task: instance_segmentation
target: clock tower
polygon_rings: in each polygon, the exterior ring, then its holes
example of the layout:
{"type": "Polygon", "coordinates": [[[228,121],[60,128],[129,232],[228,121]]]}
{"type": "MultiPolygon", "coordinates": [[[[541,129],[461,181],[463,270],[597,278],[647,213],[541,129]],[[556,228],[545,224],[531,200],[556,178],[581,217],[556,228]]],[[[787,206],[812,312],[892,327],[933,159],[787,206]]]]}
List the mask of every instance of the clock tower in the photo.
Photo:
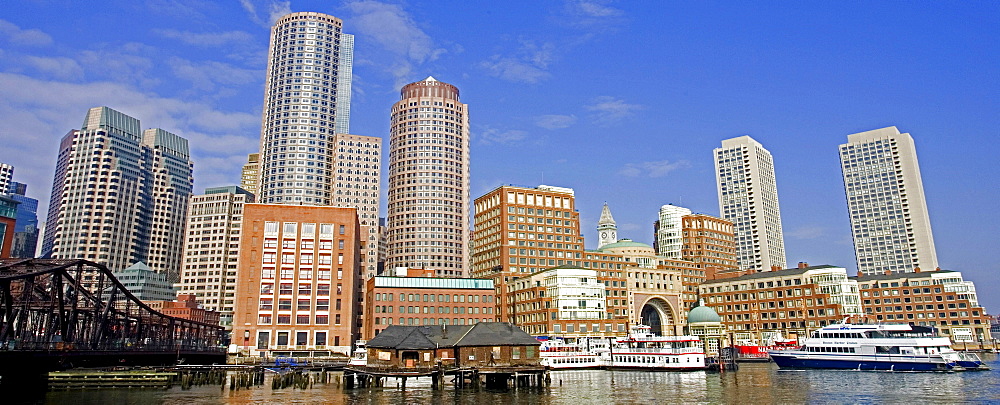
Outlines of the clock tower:
{"type": "Polygon", "coordinates": [[[598,249],[606,245],[617,242],[617,227],[615,221],[612,216],[607,203],[605,203],[597,227],[599,238],[599,242],[598,249]]]}

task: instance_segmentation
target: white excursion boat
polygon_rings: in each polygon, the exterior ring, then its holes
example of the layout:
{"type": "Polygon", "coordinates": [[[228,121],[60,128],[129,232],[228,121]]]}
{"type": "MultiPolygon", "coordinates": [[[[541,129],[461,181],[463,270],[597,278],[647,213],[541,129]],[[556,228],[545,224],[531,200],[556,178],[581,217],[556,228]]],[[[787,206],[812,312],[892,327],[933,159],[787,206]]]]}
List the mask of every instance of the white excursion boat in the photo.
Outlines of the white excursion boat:
{"type": "Polygon", "coordinates": [[[937,336],[935,328],[902,324],[883,324],[849,323],[846,319],[843,323],[826,326],[816,331],[805,341],[800,349],[792,350],[769,351],[770,358],[781,368],[806,369],[845,369],[901,371],[944,371],[985,370],[989,368],[976,354],[955,352],[952,348],[949,338],[937,336]]]}
{"type": "Polygon", "coordinates": [[[367,357],[366,340],[359,340],[355,342],[355,347],[350,358],[349,365],[354,366],[367,366],[367,357]]]}
{"type": "Polygon", "coordinates": [[[700,338],[696,336],[658,336],[651,333],[651,327],[644,325],[638,325],[633,327],[628,337],[618,339],[611,349],[611,355],[612,361],[610,367],[616,369],[676,370],[702,370],[706,367],[704,350],[698,344],[700,338]]]}
{"type": "Polygon", "coordinates": [[[556,369],[575,369],[606,368],[610,363],[609,339],[589,338],[576,338],[574,342],[568,342],[562,339],[552,339],[543,341],[540,349],[541,365],[556,369]]]}
{"type": "Polygon", "coordinates": [[[660,336],[652,334],[650,326],[638,325],[631,328],[631,332],[627,337],[619,338],[581,337],[569,342],[559,339],[544,340],[541,349],[541,364],[556,369],[578,369],[601,368],[652,370],[702,370],[706,368],[704,350],[698,346],[699,338],[695,336],[660,336]]]}

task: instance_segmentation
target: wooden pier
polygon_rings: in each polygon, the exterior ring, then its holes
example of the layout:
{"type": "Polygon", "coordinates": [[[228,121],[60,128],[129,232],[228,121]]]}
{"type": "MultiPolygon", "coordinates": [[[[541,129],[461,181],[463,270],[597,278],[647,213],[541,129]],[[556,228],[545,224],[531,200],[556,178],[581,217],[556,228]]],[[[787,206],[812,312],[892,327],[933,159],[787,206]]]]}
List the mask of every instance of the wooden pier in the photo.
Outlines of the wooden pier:
{"type": "Polygon", "coordinates": [[[175,372],[155,371],[151,370],[133,371],[75,370],[77,371],[65,371],[49,372],[48,377],[48,387],[52,390],[86,389],[93,388],[139,388],[162,389],[169,388],[178,382],[179,375],[175,372]]]}
{"type": "Polygon", "coordinates": [[[400,388],[406,389],[407,379],[426,377],[431,378],[431,385],[434,390],[443,388],[445,376],[453,376],[452,382],[455,388],[465,388],[514,389],[528,387],[543,387],[552,383],[547,367],[533,367],[454,368],[450,369],[438,368],[426,369],[395,369],[364,367],[347,367],[344,372],[344,387],[348,389],[359,388],[384,387],[387,378],[395,378],[400,380],[400,388]]]}

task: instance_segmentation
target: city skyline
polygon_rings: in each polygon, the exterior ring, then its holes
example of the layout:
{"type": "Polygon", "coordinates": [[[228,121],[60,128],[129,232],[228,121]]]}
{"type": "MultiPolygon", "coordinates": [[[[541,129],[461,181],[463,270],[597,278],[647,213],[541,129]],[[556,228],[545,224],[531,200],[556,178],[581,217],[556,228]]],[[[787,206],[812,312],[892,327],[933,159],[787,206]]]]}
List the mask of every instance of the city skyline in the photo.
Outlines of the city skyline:
{"type": "MultiPolygon", "coordinates": [[[[723,139],[750,134],[774,154],[788,260],[856,268],[837,150],[846,135],[891,126],[914,135],[941,268],[963,271],[971,281],[986,282],[991,274],[990,236],[1000,220],[990,203],[997,198],[995,144],[986,140],[997,133],[997,72],[996,4],[951,5],[947,10],[926,10],[910,5],[866,5],[863,17],[848,5],[802,5],[774,10],[675,5],[649,10],[622,3],[572,2],[546,7],[518,2],[500,9],[365,2],[333,3],[294,2],[282,11],[317,11],[343,19],[345,31],[356,35],[351,129],[354,134],[388,138],[388,113],[401,85],[432,75],[463,89],[463,101],[472,105],[472,198],[503,184],[546,184],[575,188],[587,248],[597,247],[596,223],[605,200],[616,214],[619,236],[649,243],[657,207],[671,203],[718,216],[711,152],[723,139]]],[[[104,21],[112,17],[78,5],[7,4],[0,28],[0,114],[12,125],[4,131],[5,150],[0,160],[17,167],[17,177],[46,208],[59,136],[79,125],[79,111],[104,104],[191,140],[197,189],[237,184],[247,153],[256,153],[271,3],[200,5],[193,3],[118,4],[121,9],[144,18],[83,27],[73,21],[104,21]]],[[[996,313],[1000,297],[983,296],[986,308],[996,313]]]]}

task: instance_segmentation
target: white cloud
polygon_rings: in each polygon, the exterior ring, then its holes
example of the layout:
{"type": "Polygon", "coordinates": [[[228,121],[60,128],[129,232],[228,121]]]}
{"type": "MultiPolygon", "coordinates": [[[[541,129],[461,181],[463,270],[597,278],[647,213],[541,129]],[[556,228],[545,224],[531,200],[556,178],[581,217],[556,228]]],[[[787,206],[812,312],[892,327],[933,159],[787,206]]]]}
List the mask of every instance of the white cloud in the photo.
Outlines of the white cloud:
{"type": "Polygon", "coordinates": [[[51,36],[38,29],[22,29],[18,26],[8,21],[0,19],[0,37],[5,37],[12,43],[17,45],[36,46],[50,45],[53,41],[51,36]]]}
{"type": "Polygon", "coordinates": [[[651,178],[663,177],[676,170],[683,169],[691,167],[690,161],[682,160],[674,162],[667,160],[662,161],[657,161],[637,163],[629,163],[619,170],[617,174],[628,177],[639,177],[644,175],[651,178]]]}
{"type": "Polygon", "coordinates": [[[121,82],[136,83],[149,87],[159,82],[147,73],[154,68],[153,56],[159,52],[151,46],[133,42],[114,47],[109,47],[93,50],[87,50],[80,52],[77,59],[84,68],[89,77],[102,77],[121,82]]]}
{"type": "Polygon", "coordinates": [[[171,58],[168,62],[173,72],[177,77],[191,82],[194,89],[210,91],[215,89],[217,85],[240,85],[252,83],[261,80],[265,76],[265,72],[237,67],[224,63],[212,61],[202,62],[196,62],[179,58],[171,58]]]}
{"type": "Polygon", "coordinates": [[[248,17],[255,23],[265,28],[269,28],[281,17],[287,14],[291,13],[290,1],[266,1],[262,8],[268,13],[267,20],[261,18],[257,11],[257,6],[253,0],[239,0],[240,4],[248,14],[248,17]]]}
{"type": "Polygon", "coordinates": [[[347,32],[362,36],[388,51],[392,61],[384,64],[389,67],[385,69],[396,78],[396,88],[415,79],[412,76],[416,66],[435,60],[448,51],[436,45],[431,37],[421,29],[415,20],[400,5],[371,1],[350,1],[345,6],[353,14],[344,19],[350,22],[347,32]]]}
{"type": "Polygon", "coordinates": [[[624,14],[622,10],[607,6],[605,1],[569,1],[568,6],[579,15],[594,18],[618,17],[624,14]]]}
{"type": "Polygon", "coordinates": [[[485,129],[472,135],[484,144],[510,144],[518,142],[525,139],[528,133],[522,130],[502,130],[491,127],[485,127],[485,129]]]}
{"type": "Polygon", "coordinates": [[[609,6],[610,1],[602,0],[570,0],[565,3],[565,10],[566,16],[565,21],[569,24],[578,28],[590,30],[605,30],[611,28],[625,18],[625,14],[623,10],[609,6]]]}
{"type": "Polygon", "coordinates": [[[791,238],[798,239],[816,239],[824,236],[825,232],[825,228],[820,226],[804,226],[787,233],[785,234],[791,238]]]}
{"type": "Polygon", "coordinates": [[[152,32],[169,39],[175,39],[190,45],[203,46],[214,46],[227,45],[232,43],[241,44],[255,40],[250,33],[242,31],[210,32],[206,33],[199,33],[169,29],[157,29],[152,32]]]}
{"type": "Polygon", "coordinates": [[[637,111],[645,108],[641,105],[635,104],[627,104],[624,100],[608,96],[602,96],[594,99],[592,104],[583,107],[587,110],[594,112],[594,120],[603,124],[609,124],[615,122],[632,115],[637,111]]]}
{"type": "Polygon", "coordinates": [[[481,62],[480,66],[486,68],[491,75],[512,82],[535,83],[550,76],[546,69],[555,58],[555,45],[549,42],[539,45],[529,41],[524,41],[517,52],[513,55],[493,55],[489,60],[481,62]]]}
{"type": "Polygon", "coordinates": [[[50,57],[27,56],[23,58],[25,63],[34,67],[40,71],[51,75],[60,79],[79,79],[83,77],[83,69],[75,60],[64,57],[50,57]]]}
{"type": "Polygon", "coordinates": [[[0,139],[4,139],[4,148],[0,149],[0,161],[14,165],[19,180],[31,185],[29,191],[32,197],[41,199],[44,208],[51,183],[58,140],[70,130],[79,128],[88,108],[105,105],[141,120],[144,128],[159,127],[188,139],[196,169],[195,178],[200,186],[203,179],[216,179],[210,184],[218,184],[223,179],[230,179],[224,184],[236,184],[239,180],[239,166],[221,166],[212,164],[213,160],[243,161],[247,154],[258,149],[260,120],[257,114],[235,111],[220,111],[210,104],[163,97],[138,90],[126,84],[107,82],[73,83],[41,80],[17,74],[0,72],[0,116],[4,117],[5,127],[0,130],[0,139]]]}
{"type": "Polygon", "coordinates": [[[540,127],[551,130],[556,129],[566,128],[573,125],[577,121],[577,117],[574,115],[541,115],[543,116],[536,117],[535,124],[540,127]]]}

